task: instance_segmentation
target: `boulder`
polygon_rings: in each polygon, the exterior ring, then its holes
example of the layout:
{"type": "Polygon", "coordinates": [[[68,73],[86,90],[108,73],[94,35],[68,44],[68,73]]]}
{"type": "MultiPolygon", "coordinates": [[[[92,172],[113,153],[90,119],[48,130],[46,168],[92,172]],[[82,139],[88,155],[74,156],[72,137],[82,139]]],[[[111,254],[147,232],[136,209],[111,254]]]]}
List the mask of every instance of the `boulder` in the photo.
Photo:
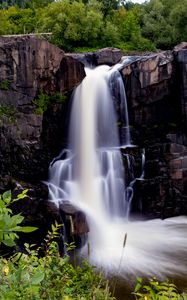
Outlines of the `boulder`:
{"type": "Polygon", "coordinates": [[[93,53],[93,58],[95,65],[104,65],[102,64],[110,65],[114,65],[118,63],[123,55],[122,51],[116,48],[104,48],[102,49],[97,51],[93,53]]]}
{"type": "Polygon", "coordinates": [[[85,64],[86,65],[92,66],[107,65],[111,66],[114,65],[119,62],[123,55],[122,51],[121,50],[116,48],[112,48],[108,47],[109,48],[104,48],[93,52],[89,52],[84,54],[76,54],[74,53],[68,54],[77,60],[85,64]]]}
{"type": "Polygon", "coordinates": [[[59,205],[59,210],[62,217],[65,221],[66,224],[67,219],[70,223],[70,231],[71,235],[78,235],[85,234],[89,232],[89,230],[85,214],[81,211],[73,206],[72,204],[68,203],[63,203],[59,205]],[[65,220],[64,218],[65,216],[65,220]]]}

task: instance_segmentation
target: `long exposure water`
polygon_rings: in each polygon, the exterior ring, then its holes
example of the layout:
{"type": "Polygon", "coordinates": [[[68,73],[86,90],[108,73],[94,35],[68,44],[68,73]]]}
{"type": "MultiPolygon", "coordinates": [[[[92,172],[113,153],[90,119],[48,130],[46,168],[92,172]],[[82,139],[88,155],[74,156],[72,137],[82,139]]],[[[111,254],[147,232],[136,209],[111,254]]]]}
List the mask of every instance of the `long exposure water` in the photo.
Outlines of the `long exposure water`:
{"type": "MultiPolygon", "coordinates": [[[[187,240],[186,236],[187,218],[182,216],[165,220],[156,219],[147,221],[129,220],[128,214],[130,202],[127,191],[124,168],[121,155],[119,137],[111,87],[111,77],[113,85],[117,84],[117,88],[121,96],[121,101],[126,101],[120,75],[116,68],[111,69],[107,66],[102,66],[87,70],[87,75],[83,81],[76,89],[74,93],[70,120],[69,147],[63,153],[66,159],[60,159],[53,163],[50,169],[49,185],[50,198],[57,206],[62,202],[67,200],[77,208],[85,212],[89,228],[88,241],[90,245],[90,252],[89,259],[91,263],[99,267],[103,267],[106,273],[119,275],[125,278],[129,276],[147,275],[166,276],[178,275],[187,276],[187,240]],[[125,234],[127,238],[125,248],[123,248],[125,234]]],[[[124,122],[126,129],[126,135],[123,139],[123,146],[130,143],[127,103],[122,104],[124,122]]],[[[81,255],[87,256],[87,245],[81,249],[81,255]]],[[[143,179],[143,172],[141,178],[143,179]]]]}

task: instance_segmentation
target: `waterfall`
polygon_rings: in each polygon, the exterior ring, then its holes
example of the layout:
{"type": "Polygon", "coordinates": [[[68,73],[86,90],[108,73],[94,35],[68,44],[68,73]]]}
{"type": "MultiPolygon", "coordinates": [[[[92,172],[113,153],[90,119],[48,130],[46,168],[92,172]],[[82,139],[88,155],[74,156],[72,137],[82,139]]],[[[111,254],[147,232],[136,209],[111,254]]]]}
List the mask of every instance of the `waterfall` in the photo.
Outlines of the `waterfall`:
{"type": "MultiPolygon", "coordinates": [[[[128,119],[128,113],[125,92],[121,77],[116,67],[112,69],[107,66],[101,66],[94,69],[87,69],[87,76],[74,92],[70,122],[69,139],[69,147],[63,151],[59,157],[51,164],[48,185],[50,199],[58,206],[62,201],[67,201],[85,212],[90,230],[88,239],[90,244],[91,254],[89,258],[94,265],[103,266],[106,271],[117,272],[121,261],[121,273],[124,277],[128,273],[141,273],[156,274],[186,272],[184,265],[178,260],[177,266],[172,254],[185,252],[187,244],[182,228],[187,224],[186,218],[172,219],[165,221],[158,220],[146,221],[129,221],[127,216],[130,210],[129,206],[133,195],[133,185],[126,187],[123,162],[120,149],[120,145],[114,101],[116,94],[120,94],[120,110],[125,128],[122,142],[123,147],[130,144],[130,137],[128,119]],[[121,259],[123,240],[127,232],[127,244],[125,248],[124,260],[121,259]],[[182,226],[175,226],[177,221],[182,226]]],[[[82,255],[86,255],[86,246],[81,249],[82,255]]],[[[144,165],[144,153],[141,160],[144,165]]]]}

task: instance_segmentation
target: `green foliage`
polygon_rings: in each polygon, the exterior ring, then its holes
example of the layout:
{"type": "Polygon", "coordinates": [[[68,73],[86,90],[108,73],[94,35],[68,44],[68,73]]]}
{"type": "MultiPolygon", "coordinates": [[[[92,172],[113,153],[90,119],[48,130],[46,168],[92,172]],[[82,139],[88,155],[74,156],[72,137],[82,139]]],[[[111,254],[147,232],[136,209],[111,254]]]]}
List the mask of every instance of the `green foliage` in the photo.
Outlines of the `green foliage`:
{"type": "Polygon", "coordinates": [[[0,3],[0,7],[4,9],[6,9],[11,6],[16,6],[21,8],[36,7],[44,7],[48,4],[54,1],[52,0],[21,0],[1,0],[0,3]]]}
{"type": "Polygon", "coordinates": [[[36,113],[40,115],[48,109],[52,104],[61,103],[62,103],[67,99],[65,95],[61,95],[63,94],[57,92],[57,93],[50,95],[47,94],[42,92],[41,90],[37,97],[33,101],[33,105],[34,103],[36,113]]]}
{"type": "Polygon", "coordinates": [[[14,107],[10,105],[6,105],[0,104],[0,116],[4,115],[2,116],[12,117],[15,113],[16,111],[14,107]]]}
{"type": "Polygon", "coordinates": [[[0,83],[0,89],[3,90],[9,90],[10,86],[10,81],[6,80],[2,81],[0,83]]]}
{"type": "Polygon", "coordinates": [[[108,287],[101,274],[96,274],[92,266],[89,265],[87,261],[83,261],[81,266],[72,266],[69,262],[69,256],[60,257],[58,252],[57,245],[53,240],[58,234],[59,225],[53,225],[52,232],[49,232],[45,242],[46,251],[44,256],[40,258],[39,253],[40,249],[35,250],[32,246],[25,244],[26,249],[26,253],[17,253],[9,259],[0,259],[0,283],[0,299],[4,300],[17,299],[33,299],[37,300],[42,299],[49,299],[53,300],[57,299],[72,300],[89,300],[93,299],[104,300],[110,300],[114,299],[110,294],[108,287]]]}
{"type": "Polygon", "coordinates": [[[180,1],[178,1],[171,11],[169,17],[171,25],[172,23],[173,25],[173,31],[174,37],[176,42],[186,41],[187,39],[187,0],[183,0],[182,2],[180,1]]]}
{"type": "Polygon", "coordinates": [[[20,194],[18,195],[16,199],[12,200],[11,193],[10,191],[5,192],[3,195],[0,195],[0,244],[2,243],[9,247],[16,246],[15,241],[18,237],[17,232],[31,232],[37,229],[38,228],[32,227],[25,227],[19,225],[24,221],[24,217],[19,214],[14,215],[12,214],[12,210],[10,208],[10,204],[26,197],[27,190],[25,190],[20,194]]]}
{"type": "Polygon", "coordinates": [[[48,7],[48,9],[43,11],[41,22],[41,25],[44,31],[52,32],[53,33],[51,41],[66,50],[69,51],[73,50],[74,47],[95,47],[98,43],[100,39],[101,33],[103,26],[102,14],[100,10],[100,5],[94,0],[89,1],[86,5],[80,1],[73,1],[65,0],[50,4],[48,7]]]}
{"type": "Polygon", "coordinates": [[[142,34],[147,38],[154,42],[157,48],[166,49],[171,48],[178,43],[187,39],[187,0],[177,0],[179,1],[171,0],[150,0],[146,5],[142,7],[141,14],[142,30],[142,34]]]}
{"type": "Polygon", "coordinates": [[[187,0],[150,0],[140,5],[124,0],[120,1],[112,0],[60,0],[56,1],[52,0],[13,0],[1,2],[0,17],[0,34],[43,33],[41,32],[52,33],[49,38],[51,42],[62,48],[66,51],[76,51],[77,48],[98,48],[111,46],[120,48],[125,51],[152,51],[156,48],[167,49],[171,48],[176,44],[187,39],[187,0]]]}
{"type": "Polygon", "coordinates": [[[112,0],[99,0],[97,1],[101,3],[101,9],[104,15],[105,16],[111,12],[111,10],[114,10],[118,8],[119,3],[118,2],[120,1],[112,0]]]}
{"type": "Polygon", "coordinates": [[[116,11],[113,11],[113,12],[110,17],[111,23],[115,25],[118,36],[118,38],[115,43],[115,46],[120,48],[125,51],[137,50],[138,51],[144,51],[148,50],[150,51],[155,50],[155,48],[153,44],[147,39],[142,37],[141,32],[141,30],[139,22],[139,17],[137,11],[132,9],[127,11],[124,7],[122,7],[116,11]]]}
{"type": "Polygon", "coordinates": [[[14,106],[10,105],[0,104],[0,124],[5,121],[6,118],[6,122],[11,124],[15,122],[16,118],[15,117],[16,110],[14,106]]]}
{"type": "Polygon", "coordinates": [[[136,299],[139,300],[169,300],[167,299],[176,300],[186,300],[187,298],[187,294],[184,293],[180,294],[177,289],[176,286],[168,281],[163,282],[159,282],[156,278],[150,279],[148,283],[147,284],[143,284],[143,282],[142,278],[138,278],[137,281],[133,294],[134,294],[136,299]]]}
{"type": "Polygon", "coordinates": [[[37,19],[35,11],[29,8],[27,9],[23,9],[16,7],[12,6],[6,10],[0,10],[0,34],[17,34],[26,33],[37,32],[37,19]]]}

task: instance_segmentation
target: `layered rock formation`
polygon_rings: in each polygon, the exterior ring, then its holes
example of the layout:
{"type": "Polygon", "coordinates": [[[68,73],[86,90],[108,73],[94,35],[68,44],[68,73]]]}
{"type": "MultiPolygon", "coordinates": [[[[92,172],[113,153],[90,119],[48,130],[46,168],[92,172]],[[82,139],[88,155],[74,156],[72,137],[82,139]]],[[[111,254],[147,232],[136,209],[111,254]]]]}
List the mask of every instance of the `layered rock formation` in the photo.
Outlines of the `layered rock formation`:
{"type": "Polygon", "coordinates": [[[134,210],[142,210],[144,214],[154,217],[167,217],[175,215],[187,213],[187,166],[186,162],[187,154],[187,140],[186,136],[187,128],[186,103],[187,99],[187,44],[183,43],[171,51],[162,52],[157,54],[151,54],[147,56],[135,57],[125,66],[121,68],[121,73],[123,77],[127,95],[132,137],[133,143],[145,149],[145,176],[143,181],[137,181],[135,185],[134,204],[134,210]]]}
{"type": "MultiPolygon", "coordinates": [[[[20,185],[24,188],[29,187],[30,202],[20,204],[14,209],[24,211],[28,222],[32,223],[35,214],[38,226],[48,228],[44,217],[51,208],[46,207],[43,200],[47,199],[47,191],[41,181],[47,179],[49,165],[53,158],[66,146],[68,128],[70,101],[69,101],[73,88],[81,82],[85,75],[82,61],[86,61],[96,65],[105,64],[113,65],[121,59],[122,55],[121,51],[117,49],[105,49],[85,55],[67,55],[61,50],[42,39],[24,36],[11,38],[0,38],[0,185],[0,191],[10,188],[16,191],[20,185]],[[33,101],[40,93],[54,95],[57,92],[66,95],[66,100],[62,103],[52,103],[44,113],[37,115],[33,101]]],[[[134,56],[120,68],[126,89],[129,112],[132,142],[137,145],[135,156],[136,164],[136,177],[140,174],[141,165],[140,152],[144,148],[146,159],[144,180],[137,180],[134,185],[134,193],[132,210],[153,217],[166,217],[187,213],[187,95],[187,44],[183,44],[171,51],[139,56],[134,56]]],[[[81,229],[79,221],[81,218],[84,224],[84,217],[74,212],[68,213],[81,229]]],[[[61,216],[54,210],[50,223],[54,219],[62,220],[61,216]]],[[[119,114],[119,127],[123,127],[122,121],[119,114]]],[[[117,113],[121,104],[115,102],[117,113]]],[[[41,237],[47,231],[41,231],[41,237]]],[[[131,148],[128,153],[133,154],[131,148]]]]}
{"type": "Polygon", "coordinates": [[[86,65],[88,64],[90,65],[97,66],[106,64],[107,65],[111,66],[117,64],[120,60],[123,55],[122,51],[120,49],[114,48],[104,48],[94,52],[90,52],[85,54],[79,54],[71,53],[70,55],[74,58],[83,63],[86,65]]]}
{"type": "MultiPolygon", "coordinates": [[[[24,215],[28,224],[35,225],[40,228],[35,235],[39,238],[43,239],[53,219],[61,220],[56,214],[51,212],[51,217],[49,217],[47,205],[48,192],[44,184],[40,181],[47,180],[49,165],[53,158],[58,155],[66,142],[68,110],[71,93],[74,87],[80,83],[85,76],[83,64],[67,55],[60,49],[52,45],[42,38],[37,38],[33,36],[25,36],[21,37],[0,37],[0,192],[9,189],[13,190],[13,195],[24,188],[28,188],[29,200],[20,202],[13,206],[16,212],[21,211],[24,215]],[[66,95],[66,100],[61,103],[53,103],[44,113],[36,114],[36,107],[33,102],[40,94],[45,95],[55,95],[57,92],[66,95]]],[[[38,104],[43,106],[42,102],[38,104]]]]}
{"type": "Polygon", "coordinates": [[[56,103],[45,112],[39,115],[35,113],[36,108],[33,103],[33,101],[41,91],[44,95],[47,93],[70,93],[77,84],[79,84],[85,75],[83,65],[71,57],[65,55],[63,51],[44,40],[30,36],[13,38],[0,38],[0,140],[1,144],[0,153],[0,164],[1,174],[11,175],[19,179],[31,181],[40,180],[46,178],[48,168],[50,161],[61,151],[64,140],[62,137],[66,129],[66,116],[68,104],[68,95],[66,101],[61,104],[56,103]]]}

